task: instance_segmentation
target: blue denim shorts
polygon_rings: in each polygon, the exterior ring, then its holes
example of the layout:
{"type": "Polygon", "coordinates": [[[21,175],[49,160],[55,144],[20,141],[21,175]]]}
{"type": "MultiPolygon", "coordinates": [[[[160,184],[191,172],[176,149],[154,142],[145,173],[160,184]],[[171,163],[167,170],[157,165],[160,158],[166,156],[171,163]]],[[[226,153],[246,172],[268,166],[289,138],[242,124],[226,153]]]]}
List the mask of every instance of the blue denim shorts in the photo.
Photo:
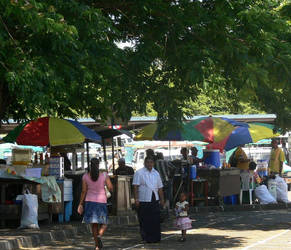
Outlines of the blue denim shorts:
{"type": "Polygon", "coordinates": [[[102,224],[106,224],[108,223],[108,219],[107,204],[105,203],[101,203],[86,201],[85,203],[84,212],[83,223],[88,223],[86,224],[93,223],[102,224]]]}

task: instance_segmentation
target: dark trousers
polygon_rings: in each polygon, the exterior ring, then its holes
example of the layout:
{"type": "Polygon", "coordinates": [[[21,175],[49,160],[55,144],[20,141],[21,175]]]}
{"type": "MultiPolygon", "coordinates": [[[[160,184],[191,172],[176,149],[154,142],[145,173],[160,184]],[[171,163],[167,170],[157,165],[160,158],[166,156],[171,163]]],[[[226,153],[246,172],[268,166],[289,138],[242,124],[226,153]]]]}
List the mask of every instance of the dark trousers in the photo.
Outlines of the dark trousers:
{"type": "Polygon", "coordinates": [[[159,242],[161,239],[160,215],[160,208],[159,201],[156,200],[155,197],[154,193],[153,193],[151,202],[140,202],[140,205],[138,211],[138,216],[140,227],[140,233],[143,240],[149,243],[159,242]]]}
{"type": "Polygon", "coordinates": [[[166,183],[168,184],[164,185],[164,192],[165,200],[168,200],[169,202],[170,208],[174,207],[173,206],[173,179],[171,179],[166,183]]]}

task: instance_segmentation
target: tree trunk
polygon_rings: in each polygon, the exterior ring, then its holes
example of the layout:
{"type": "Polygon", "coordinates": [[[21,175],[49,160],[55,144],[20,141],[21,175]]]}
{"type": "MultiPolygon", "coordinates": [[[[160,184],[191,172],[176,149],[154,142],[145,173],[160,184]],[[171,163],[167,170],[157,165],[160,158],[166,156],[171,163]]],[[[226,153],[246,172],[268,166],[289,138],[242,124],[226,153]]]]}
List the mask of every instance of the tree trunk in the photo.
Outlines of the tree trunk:
{"type": "Polygon", "coordinates": [[[0,82],[0,126],[1,128],[3,118],[9,118],[4,116],[7,110],[9,102],[9,96],[8,84],[4,81],[5,82],[0,82]]]}

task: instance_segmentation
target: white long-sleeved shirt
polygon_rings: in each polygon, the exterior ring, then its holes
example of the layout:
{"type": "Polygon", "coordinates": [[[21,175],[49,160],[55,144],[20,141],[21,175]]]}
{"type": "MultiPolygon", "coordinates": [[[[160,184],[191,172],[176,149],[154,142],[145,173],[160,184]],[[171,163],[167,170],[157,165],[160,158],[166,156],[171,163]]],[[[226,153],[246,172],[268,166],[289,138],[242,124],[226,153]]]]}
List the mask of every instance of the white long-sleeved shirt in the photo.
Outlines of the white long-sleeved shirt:
{"type": "Polygon", "coordinates": [[[138,190],[139,194],[139,201],[142,202],[151,202],[152,194],[153,192],[155,195],[156,200],[159,200],[158,189],[163,187],[163,186],[160,175],[159,174],[154,168],[150,171],[145,167],[143,167],[143,168],[135,172],[133,179],[133,183],[131,184],[139,186],[138,190]]]}

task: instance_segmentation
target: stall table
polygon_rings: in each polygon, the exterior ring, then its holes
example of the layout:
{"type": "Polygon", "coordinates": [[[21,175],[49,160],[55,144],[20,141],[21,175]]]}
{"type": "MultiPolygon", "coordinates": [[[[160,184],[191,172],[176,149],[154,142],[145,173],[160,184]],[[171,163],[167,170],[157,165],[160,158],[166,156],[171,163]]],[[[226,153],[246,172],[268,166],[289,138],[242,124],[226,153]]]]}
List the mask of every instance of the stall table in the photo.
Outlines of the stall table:
{"type": "Polygon", "coordinates": [[[208,181],[205,179],[195,179],[190,181],[190,198],[191,204],[193,207],[195,202],[203,201],[205,206],[208,206],[208,181]]]}
{"type": "Polygon", "coordinates": [[[200,178],[206,179],[208,182],[208,197],[213,197],[218,198],[219,202],[221,203],[223,197],[228,196],[239,194],[240,192],[241,187],[240,182],[240,170],[236,168],[220,169],[210,169],[198,168],[197,171],[197,175],[200,178]]]}
{"type": "MultiPolygon", "coordinates": [[[[25,184],[32,185],[32,192],[36,194],[39,187],[39,182],[30,180],[27,179],[14,177],[9,177],[0,177],[1,194],[0,207],[0,216],[1,214],[0,222],[0,226],[3,227],[5,226],[5,221],[10,220],[19,220],[21,217],[21,205],[15,204],[6,204],[6,190],[9,185],[18,185],[22,186],[25,184]]],[[[44,204],[39,204],[39,214],[38,216],[39,220],[45,219],[49,219],[48,206],[44,206],[44,204]]]]}

